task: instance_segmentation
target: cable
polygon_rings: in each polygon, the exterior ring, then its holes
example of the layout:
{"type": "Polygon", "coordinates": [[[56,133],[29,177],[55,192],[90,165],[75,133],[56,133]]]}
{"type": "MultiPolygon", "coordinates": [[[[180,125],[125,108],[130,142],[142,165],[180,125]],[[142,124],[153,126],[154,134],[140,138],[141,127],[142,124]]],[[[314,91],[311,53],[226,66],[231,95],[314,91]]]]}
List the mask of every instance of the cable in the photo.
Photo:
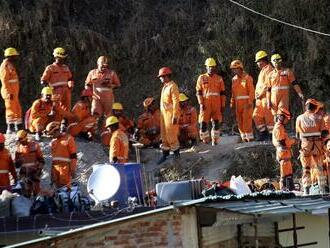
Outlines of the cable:
{"type": "Polygon", "coordinates": [[[330,34],[318,31],[303,27],[293,24],[277,19],[261,13],[243,5],[233,0],[229,0],[230,2],[243,8],[255,14],[259,15],[263,17],[283,24],[289,26],[299,29],[309,32],[321,35],[330,37],[330,34]]]}

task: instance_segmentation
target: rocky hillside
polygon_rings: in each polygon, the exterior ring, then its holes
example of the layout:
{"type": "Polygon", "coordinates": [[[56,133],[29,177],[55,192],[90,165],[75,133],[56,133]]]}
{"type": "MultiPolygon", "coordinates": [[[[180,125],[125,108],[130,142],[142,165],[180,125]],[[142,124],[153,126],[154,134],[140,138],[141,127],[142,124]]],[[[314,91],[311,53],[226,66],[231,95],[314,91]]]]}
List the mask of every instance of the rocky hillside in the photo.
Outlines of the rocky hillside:
{"type": "MultiPolygon", "coordinates": [[[[330,103],[328,99],[330,74],[330,60],[329,55],[330,46],[329,37],[302,31],[264,18],[239,7],[229,1],[199,0],[180,1],[120,0],[107,1],[99,0],[35,0],[23,1],[1,0],[0,5],[0,49],[10,46],[16,47],[20,52],[19,72],[22,79],[22,100],[25,111],[38,94],[41,88],[39,84],[41,74],[45,66],[52,62],[52,48],[59,46],[65,47],[69,53],[68,63],[74,72],[76,82],[75,97],[82,87],[88,71],[95,66],[96,58],[103,53],[111,56],[111,66],[119,73],[123,85],[116,93],[118,100],[125,99],[125,105],[132,115],[139,110],[139,105],[146,95],[159,95],[159,83],[155,76],[160,66],[169,65],[174,69],[175,77],[181,89],[186,91],[193,99],[196,78],[203,69],[203,63],[206,57],[215,56],[220,64],[219,68],[225,77],[228,95],[230,94],[230,78],[228,66],[232,59],[241,58],[246,65],[246,70],[255,76],[254,54],[258,49],[276,50],[284,55],[287,64],[295,70],[297,77],[308,96],[314,96],[330,103]]],[[[315,1],[301,0],[294,1],[286,0],[278,1],[274,0],[262,1],[238,0],[242,4],[275,18],[294,24],[324,32],[330,33],[330,24],[329,20],[330,6],[326,0],[315,1]]],[[[3,115],[3,104],[1,104],[1,112],[3,115]]]]}

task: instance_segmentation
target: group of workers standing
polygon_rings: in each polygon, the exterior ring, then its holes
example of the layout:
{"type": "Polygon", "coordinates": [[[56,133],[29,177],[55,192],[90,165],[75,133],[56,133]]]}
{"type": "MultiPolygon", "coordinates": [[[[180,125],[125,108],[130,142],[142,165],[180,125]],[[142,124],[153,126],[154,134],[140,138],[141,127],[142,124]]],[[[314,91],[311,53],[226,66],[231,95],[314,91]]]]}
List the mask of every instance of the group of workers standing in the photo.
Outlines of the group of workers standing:
{"type": "MultiPolygon", "coordinates": [[[[17,180],[14,164],[20,171],[20,175],[32,181],[33,194],[38,192],[41,172],[44,161],[38,142],[44,134],[54,138],[50,144],[52,152],[52,182],[57,187],[69,185],[77,167],[77,150],[74,137],[80,135],[91,140],[98,134],[103,144],[109,146],[109,160],[113,163],[128,163],[129,140],[141,142],[145,147],[160,147],[163,153],[158,165],[166,160],[172,151],[176,159],[180,156],[180,146],[195,146],[199,138],[203,143],[217,145],[220,141],[220,127],[223,120],[226,102],[226,94],[224,80],[217,72],[217,63],[213,57],[205,60],[206,72],[198,77],[196,85],[196,94],[199,105],[199,116],[195,107],[191,106],[187,95],[179,91],[179,87],[172,79],[172,70],[168,67],[161,68],[157,76],[162,84],[159,108],[154,97],[148,97],[143,101],[144,113],[138,117],[137,124],[125,116],[123,105],[114,100],[113,89],[120,87],[121,83],[115,71],[110,70],[107,56],[100,56],[97,61],[97,67],[89,72],[85,81],[85,87],[78,102],[71,109],[71,93],[74,87],[73,75],[65,62],[67,55],[65,49],[60,47],[53,49],[54,63],[47,66],[41,77],[42,92],[40,98],[34,101],[31,107],[25,114],[25,131],[22,127],[22,111],[19,100],[19,80],[15,65],[15,60],[19,54],[15,48],[7,48],[4,53],[5,58],[0,67],[1,95],[5,103],[6,112],[7,134],[16,133],[18,145],[13,162],[4,146],[5,136],[1,134],[0,141],[0,159],[4,158],[8,162],[1,165],[0,172],[0,187],[8,187],[9,173],[17,180]],[[27,130],[35,134],[35,141],[29,140],[27,130]]],[[[252,77],[244,70],[243,63],[239,60],[232,61],[230,67],[232,74],[230,108],[235,116],[242,142],[254,141],[253,120],[259,133],[259,140],[266,140],[272,136],[281,170],[281,188],[293,190],[291,154],[291,145],[297,141],[288,136],[284,126],[291,117],[289,107],[289,99],[290,85],[294,88],[303,103],[306,100],[292,71],[283,66],[280,54],[272,54],[270,64],[266,51],[258,51],[255,60],[260,71],[255,88],[252,77]]],[[[323,164],[326,150],[324,144],[327,133],[324,117],[325,113],[323,105],[313,98],[306,101],[306,112],[297,118],[296,131],[301,142],[301,153],[300,157],[303,168],[303,178],[304,190],[308,193],[309,186],[315,182],[323,187],[327,181],[323,164]]]]}

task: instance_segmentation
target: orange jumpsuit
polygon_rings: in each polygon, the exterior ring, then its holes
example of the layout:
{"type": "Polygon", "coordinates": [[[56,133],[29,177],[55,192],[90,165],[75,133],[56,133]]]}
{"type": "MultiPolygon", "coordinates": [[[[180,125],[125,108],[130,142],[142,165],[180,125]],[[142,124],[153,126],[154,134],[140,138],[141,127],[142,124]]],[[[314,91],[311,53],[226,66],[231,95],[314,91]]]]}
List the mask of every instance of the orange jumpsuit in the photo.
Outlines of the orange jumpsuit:
{"type": "Polygon", "coordinates": [[[207,127],[211,119],[213,124],[211,133],[212,139],[216,142],[218,142],[220,135],[220,124],[223,120],[222,111],[225,107],[225,103],[226,99],[225,94],[225,89],[224,82],[221,76],[216,74],[212,75],[212,76],[206,73],[199,76],[196,86],[196,93],[199,104],[203,104],[205,109],[201,109],[199,117],[200,129],[200,137],[203,142],[208,143],[209,139],[209,132],[207,127]]]}
{"type": "Polygon", "coordinates": [[[52,102],[46,102],[41,99],[37,99],[32,105],[30,115],[30,121],[31,125],[29,126],[29,130],[32,132],[43,132],[48,123],[52,122],[53,121],[61,122],[63,118],[72,119],[74,118],[73,114],[69,111],[66,110],[61,103],[52,102]],[[52,110],[56,112],[55,113],[54,116],[49,116],[52,110]]]}
{"type": "Polygon", "coordinates": [[[118,76],[115,71],[107,69],[103,72],[100,72],[97,68],[89,72],[86,80],[85,85],[93,88],[93,97],[91,110],[93,114],[97,114],[99,116],[105,115],[107,117],[111,115],[112,107],[114,100],[113,90],[112,88],[120,86],[120,81],[118,76]]]}
{"type": "Polygon", "coordinates": [[[22,124],[22,111],[21,106],[19,100],[19,92],[20,88],[18,75],[15,67],[8,59],[4,59],[0,67],[0,77],[2,84],[1,91],[1,95],[4,100],[6,112],[5,111],[6,119],[6,124],[22,124]]]}
{"type": "Polygon", "coordinates": [[[179,150],[180,146],[178,138],[179,132],[179,124],[173,124],[173,119],[179,120],[180,115],[179,98],[179,91],[178,87],[174,81],[168,81],[170,82],[164,83],[161,94],[160,105],[161,116],[160,120],[161,130],[161,142],[162,140],[161,149],[165,151],[171,150],[174,151],[179,150]]]}
{"type": "Polygon", "coordinates": [[[64,64],[62,65],[58,64],[54,62],[53,64],[47,66],[41,78],[41,81],[45,81],[48,82],[49,86],[53,88],[54,90],[54,94],[57,95],[61,96],[60,101],[66,110],[67,109],[71,110],[71,91],[72,89],[68,87],[68,83],[69,81],[73,82],[72,75],[72,74],[68,66],[64,64]]]}
{"type": "Polygon", "coordinates": [[[197,120],[197,112],[195,108],[191,106],[187,106],[187,107],[181,109],[181,113],[179,121],[180,133],[179,138],[180,142],[185,143],[189,140],[192,139],[196,140],[198,135],[198,131],[197,126],[198,125],[197,120]]]}
{"type": "MultiPolygon", "coordinates": [[[[121,117],[117,117],[119,121],[119,127],[122,131],[126,133],[127,137],[130,137],[131,133],[132,135],[134,131],[134,122],[126,117],[124,116],[119,116],[121,117]]],[[[108,146],[112,135],[110,130],[107,129],[105,125],[106,120],[105,118],[101,131],[101,141],[103,145],[108,146]]]]}
{"type": "Polygon", "coordinates": [[[268,78],[267,76],[267,80],[268,94],[270,94],[271,104],[272,102],[272,108],[271,110],[273,115],[275,116],[279,108],[280,109],[285,109],[289,110],[289,99],[290,85],[296,81],[295,77],[292,71],[291,70],[286,68],[287,69],[282,69],[280,70],[274,69],[270,72],[268,78]]]}
{"type": "Polygon", "coordinates": [[[20,144],[16,145],[15,157],[14,162],[15,160],[16,167],[20,167],[20,176],[23,177],[28,178],[32,186],[32,191],[35,196],[40,192],[40,178],[42,169],[45,162],[39,144],[33,141],[29,141],[26,145],[20,144]]]}
{"type": "Polygon", "coordinates": [[[324,175],[322,166],[323,164],[323,142],[321,137],[321,133],[325,128],[324,123],[324,119],[320,115],[307,111],[306,112],[298,116],[296,120],[296,131],[301,141],[300,158],[301,163],[303,168],[303,174],[302,181],[304,187],[308,187],[312,184],[318,183],[320,188],[325,186],[326,182],[326,176],[324,175]]]}
{"type": "Polygon", "coordinates": [[[238,77],[238,75],[235,75],[232,80],[232,88],[231,107],[235,109],[236,120],[238,125],[239,132],[243,141],[250,141],[254,139],[252,124],[253,102],[255,97],[254,94],[254,90],[253,81],[252,77],[248,74],[244,72],[243,77],[238,77]]]}
{"type": "Polygon", "coordinates": [[[71,135],[67,134],[62,134],[57,138],[52,140],[50,144],[51,147],[52,161],[51,178],[53,183],[58,187],[65,186],[70,187],[71,183],[71,176],[75,173],[77,164],[77,149],[76,144],[74,139],[71,135]]]}
{"type": "Polygon", "coordinates": [[[139,117],[137,123],[137,128],[139,132],[140,135],[139,142],[147,146],[151,144],[155,144],[159,143],[160,139],[160,112],[158,109],[153,113],[149,112],[145,112],[141,115],[139,117]]]}
{"type": "Polygon", "coordinates": [[[91,115],[90,108],[89,104],[81,100],[74,105],[72,112],[76,117],[78,122],[74,122],[70,124],[68,128],[68,132],[73,136],[77,136],[81,133],[85,133],[90,132],[93,134],[95,133],[97,126],[97,122],[96,118],[91,115]]]}
{"type": "Polygon", "coordinates": [[[114,131],[112,137],[111,135],[109,154],[109,158],[110,162],[114,162],[114,158],[118,158],[116,162],[120,163],[124,163],[128,162],[129,143],[127,135],[120,129],[116,129],[118,130],[114,131]]]}
{"type": "Polygon", "coordinates": [[[267,99],[266,95],[267,89],[267,78],[270,73],[273,69],[273,67],[269,64],[265,66],[264,66],[261,70],[258,77],[258,83],[257,81],[255,92],[256,102],[253,114],[253,119],[256,127],[259,132],[263,132],[267,130],[270,134],[272,132],[274,125],[274,118],[271,111],[267,108],[267,99]]]}
{"type": "Polygon", "coordinates": [[[0,193],[5,189],[10,190],[10,181],[9,172],[14,179],[16,183],[17,180],[17,176],[13,161],[9,152],[5,147],[4,149],[0,151],[0,162],[1,160],[0,167],[0,193]]]}
{"type": "Polygon", "coordinates": [[[273,130],[272,137],[272,142],[276,149],[276,158],[280,165],[281,189],[289,187],[288,186],[285,180],[287,176],[293,176],[292,164],[291,159],[292,158],[291,147],[295,142],[295,139],[289,137],[287,132],[283,124],[279,122],[276,122],[273,130]]]}

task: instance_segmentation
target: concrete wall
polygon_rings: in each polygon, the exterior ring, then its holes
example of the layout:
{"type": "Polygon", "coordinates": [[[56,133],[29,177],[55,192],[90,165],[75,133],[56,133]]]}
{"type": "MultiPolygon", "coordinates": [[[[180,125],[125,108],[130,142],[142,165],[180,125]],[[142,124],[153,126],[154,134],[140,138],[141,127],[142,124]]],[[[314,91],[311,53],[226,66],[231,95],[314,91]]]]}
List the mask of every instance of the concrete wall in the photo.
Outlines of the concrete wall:
{"type": "MultiPolygon", "coordinates": [[[[329,247],[329,238],[328,233],[329,229],[328,222],[328,215],[319,215],[301,214],[297,214],[296,217],[297,227],[305,226],[305,229],[297,230],[297,236],[298,244],[307,243],[316,241],[319,243],[316,245],[307,246],[312,248],[329,247]]],[[[293,245],[293,232],[288,232],[280,233],[279,238],[280,244],[283,246],[288,246],[293,245]]],[[[292,218],[288,218],[288,219],[279,223],[279,229],[289,228],[293,228],[292,218]]]]}

